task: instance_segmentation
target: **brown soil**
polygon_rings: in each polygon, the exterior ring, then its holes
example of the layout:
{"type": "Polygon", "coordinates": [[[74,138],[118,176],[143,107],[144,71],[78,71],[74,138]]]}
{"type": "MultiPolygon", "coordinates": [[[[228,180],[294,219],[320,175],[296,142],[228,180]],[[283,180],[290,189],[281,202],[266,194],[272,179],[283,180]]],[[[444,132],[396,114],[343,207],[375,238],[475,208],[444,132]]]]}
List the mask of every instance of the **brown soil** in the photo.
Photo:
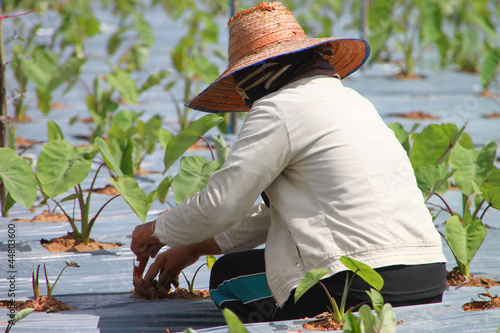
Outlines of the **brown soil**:
{"type": "Polygon", "coordinates": [[[32,122],[32,118],[28,116],[18,117],[16,116],[9,119],[15,122],[22,123],[27,123],[32,122]]]}
{"type": "Polygon", "coordinates": [[[118,195],[120,194],[117,189],[113,186],[109,184],[108,184],[103,188],[99,188],[93,189],[94,194],[95,193],[109,195],[118,195]]]}
{"type": "MultiPolygon", "coordinates": [[[[35,308],[34,312],[51,312],[71,310],[77,309],[75,307],[66,305],[64,302],[60,301],[53,297],[44,296],[40,296],[36,301],[32,300],[28,300],[23,302],[19,301],[15,301],[15,309],[18,311],[22,310],[26,308],[35,308]]],[[[0,307],[11,308],[11,304],[9,300],[2,300],[0,303],[0,307]]]]}
{"type": "Polygon", "coordinates": [[[488,98],[494,98],[499,97],[500,94],[496,93],[494,93],[490,91],[487,89],[485,90],[483,90],[480,94],[480,96],[488,98]]]}
{"type": "Polygon", "coordinates": [[[83,123],[92,123],[94,122],[93,119],[94,118],[88,117],[86,118],[78,118],[78,122],[83,123]]]}
{"type": "Polygon", "coordinates": [[[485,115],[483,115],[483,118],[491,119],[496,118],[500,118],[500,112],[492,112],[492,113],[485,115]]]}
{"type": "Polygon", "coordinates": [[[68,220],[66,216],[62,213],[58,213],[54,214],[50,213],[48,210],[44,210],[41,214],[37,215],[31,219],[13,219],[13,221],[18,222],[47,222],[51,223],[56,222],[67,222],[68,220]]]}
{"type": "Polygon", "coordinates": [[[480,286],[487,287],[493,286],[500,285],[500,283],[493,279],[477,277],[471,277],[467,280],[464,276],[459,273],[458,267],[455,267],[451,272],[447,272],[447,286],[460,286],[463,282],[463,286],[474,287],[480,286]]]}
{"type": "Polygon", "coordinates": [[[108,249],[117,248],[123,245],[119,243],[104,243],[98,242],[93,239],[90,239],[89,244],[86,244],[80,240],[75,239],[72,233],[68,233],[68,235],[50,240],[42,239],[41,242],[44,247],[50,252],[54,253],[67,252],[84,252],[95,251],[104,249],[108,249]]]}
{"type": "Polygon", "coordinates": [[[40,141],[34,141],[21,137],[16,137],[16,147],[19,149],[24,149],[31,148],[33,145],[43,143],[40,141]]]}
{"type": "Polygon", "coordinates": [[[424,75],[412,74],[411,75],[404,73],[399,73],[394,76],[398,79],[405,80],[419,80],[424,78],[425,77],[424,75]]]}
{"type": "Polygon", "coordinates": [[[52,103],[51,107],[54,109],[67,109],[68,107],[68,106],[60,102],[56,102],[52,103]]]}
{"type": "Polygon", "coordinates": [[[485,310],[493,308],[500,308],[500,299],[497,295],[487,301],[472,301],[463,305],[462,308],[465,311],[476,311],[485,310]]]}
{"type": "Polygon", "coordinates": [[[409,111],[411,112],[395,114],[390,114],[390,116],[400,117],[404,118],[420,120],[429,119],[439,119],[439,117],[430,114],[424,111],[409,111]]]}
{"type": "Polygon", "coordinates": [[[188,151],[195,150],[204,150],[209,149],[205,142],[203,140],[199,140],[189,148],[188,151]]]}
{"type": "MultiPolygon", "coordinates": [[[[314,317],[319,320],[311,322],[307,322],[302,325],[302,326],[304,330],[317,331],[325,331],[342,330],[343,326],[343,324],[336,323],[332,318],[331,314],[327,312],[326,312],[314,317]]],[[[309,318],[304,318],[307,319],[309,318]]]]}
{"type": "Polygon", "coordinates": [[[149,300],[170,299],[202,299],[209,298],[209,290],[201,290],[195,289],[192,294],[186,289],[177,287],[174,291],[170,290],[168,291],[163,287],[157,290],[156,284],[157,280],[152,281],[151,296],[147,297],[135,293],[130,297],[137,298],[149,300]]]}

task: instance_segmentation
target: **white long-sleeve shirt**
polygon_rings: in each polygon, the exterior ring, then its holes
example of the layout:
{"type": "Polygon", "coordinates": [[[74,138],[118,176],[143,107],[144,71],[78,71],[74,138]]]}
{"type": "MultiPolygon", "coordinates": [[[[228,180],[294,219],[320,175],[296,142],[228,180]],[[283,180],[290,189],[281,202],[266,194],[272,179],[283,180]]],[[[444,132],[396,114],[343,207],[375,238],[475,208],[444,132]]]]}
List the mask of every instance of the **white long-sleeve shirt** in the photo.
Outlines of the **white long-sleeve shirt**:
{"type": "Polygon", "coordinates": [[[254,248],[265,243],[266,273],[268,285],[279,305],[284,304],[292,290],[309,270],[322,267],[330,267],[330,276],[347,268],[338,259],[344,255],[360,261],[374,268],[399,264],[421,264],[446,261],[440,239],[416,182],[408,157],[393,133],[384,123],[371,103],[335,78],[319,75],[298,80],[256,101],[247,115],[237,140],[222,169],[213,174],[206,188],[186,201],[161,215],[157,220],[155,233],[161,241],[171,247],[199,242],[213,237],[224,253],[254,248]],[[252,207],[264,189],[270,200],[270,209],[263,205],[252,207]]]}

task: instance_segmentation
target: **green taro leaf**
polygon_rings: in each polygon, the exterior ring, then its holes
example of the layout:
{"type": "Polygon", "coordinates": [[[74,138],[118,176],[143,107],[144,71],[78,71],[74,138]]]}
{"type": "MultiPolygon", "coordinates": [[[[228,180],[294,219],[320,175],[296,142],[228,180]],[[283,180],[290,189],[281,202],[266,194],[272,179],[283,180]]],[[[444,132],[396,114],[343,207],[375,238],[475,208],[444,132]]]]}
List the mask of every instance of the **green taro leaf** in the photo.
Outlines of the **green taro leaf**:
{"type": "Polygon", "coordinates": [[[295,303],[299,300],[301,296],[320,281],[322,277],[329,273],[330,271],[327,267],[323,268],[314,269],[306,273],[306,274],[299,283],[295,290],[294,301],[295,303]]]}
{"type": "Polygon", "coordinates": [[[225,318],[228,328],[228,332],[231,333],[249,333],[249,332],[241,322],[236,314],[230,310],[226,308],[227,309],[223,309],[223,314],[225,318]]]}
{"type": "Polygon", "coordinates": [[[119,92],[125,102],[129,104],[133,104],[136,103],[138,96],[138,90],[137,86],[135,82],[128,73],[122,70],[116,69],[115,73],[111,73],[107,74],[106,78],[109,84],[115,89],[119,92]]]}
{"type": "Polygon", "coordinates": [[[119,177],[123,176],[123,172],[121,171],[120,167],[114,158],[109,150],[107,143],[103,139],[99,137],[95,139],[95,143],[96,143],[102,155],[105,162],[109,169],[116,173],[118,177],[119,177]]]}
{"type": "Polygon", "coordinates": [[[208,266],[209,270],[212,270],[212,268],[216,261],[217,260],[215,256],[211,255],[207,255],[206,258],[207,268],[208,266]]]}
{"type": "Polygon", "coordinates": [[[384,282],[382,276],[373,269],[367,265],[361,262],[345,256],[341,256],[340,260],[344,265],[352,271],[359,275],[364,280],[373,287],[378,290],[382,289],[384,282]]]}
{"type": "Polygon", "coordinates": [[[157,194],[158,198],[161,203],[165,203],[167,197],[172,183],[172,176],[170,175],[168,175],[159,185],[157,189],[157,194]]]}
{"type": "Polygon", "coordinates": [[[148,210],[149,209],[147,196],[137,183],[133,178],[125,175],[123,175],[116,180],[109,178],[114,187],[118,190],[122,197],[141,220],[144,222],[146,218],[148,210]]]}
{"type": "Polygon", "coordinates": [[[494,79],[496,77],[497,73],[500,68],[500,47],[498,48],[493,48],[487,49],[483,57],[483,62],[480,67],[480,77],[481,83],[484,88],[487,88],[494,79]]]}
{"type": "Polygon", "coordinates": [[[457,186],[465,195],[470,196],[474,191],[471,181],[474,181],[478,186],[482,186],[492,168],[496,153],[497,146],[495,142],[491,142],[480,150],[466,149],[459,144],[454,147],[450,155],[449,163],[452,167],[457,169],[453,177],[457,186]]]}
{"type": "Polygon", "coordinates": [[[384,300],[381,294],[376,290],[372,288],[371,287],[370,291],[366,291],[372,302],[372,306],[374,310],[378,313],[382,308],[384,304],[384,300]]]}
{"type": "Polygon", "coordinates": [[[85,59],[71,58],[55,70],[47,86],[47,90],[50,92],[54,90],[62,84],[69,80],[71,78],[79,73],[81,67],[86,61],[85,59]]]}
{"type": "Polygon", "coordinates": [[[209,130],[225,119],[215,114],[210,114],[195,121],[188,126],[176,136],[174,137],[168,142],[166,151],[164,157],[164,164],[165,166],[164,173],[195,143],[199,140],[199,137],[205,134],[209,130]]]}
{"type": "Polygon", "coordinates": [[[211,161],[207,163],[205,158],[198,156],[190,156],[182,159],[181,164],[181,169],[178,174],[174,178],[172,182],[174,193],[175,202],[178,204],[182,203],[190,197],[206,187],[209,177],[220,168],[220,163],[217,161],[211,161]]]}
{"type": "Polygon", "coordinates": [[[43,148],[38,160],[36,173],[42,189],[51,199],[65,192],[71,188],[83,182],[90,173],[93,157],[89,148],[73,148],[67,141],[61,140],[55,140],[47,143],[43,148]]]}
{"type": "Polygon", "coordinates": [[[456,142],[461,137],[456,133],[460,133],[455,125],[451,124],[445,124],[439,125],[431,124],[422,130],[422,131],[416,138],[414,142],[410,157],[411,162],[414,169],[423,165],[429,165],[440,164],[445,161],[456,142]]]}
{"type": "Polygon", "coordinates": [[[0,177],[11,198],[22,206],[28,209],[33,205],[36,199],[37,189],[37,184],[35,176],[30,165],[20,156],[13,150],[9,148],[3,147],[0,150],[0,177]]]}
{"type": "Polygon", "coordinates": [[[422,193],[426,202],[429,198],[435,193],[442,194],[448,190],[449,186],[449,179],[454,173],[456,169],[449,171],[445,166],[441,165],[425,165],[417,167],[414,171],[417,181],[418,186],[422,193]]]}
{"type": "Polygon", "coordinates": [[[392,308],[391,304],[385,304],[380,312],[375,316],[373,315],[369,306],[365,304],[359,310],[359,318],[364,328],[364,332],[373,332],[396,333],[396,317],[395,313],[392,308]]]}
{"type": "Polygon", "coordinates": [[[464,265],[469,265],[469,264],[484,240],[486,236],[486,226],[482,223],[480,219],[474,219],[470,225],[464,228],[459,220],[458,216],[452,216],[447,220],[445,227],[445,234],[447,242],[455,257],[464,265]]]}
{"type": "Polygon", "coordinates": [[[36,309],[34,308],[26,308],[16,313],[16,314],[13,319],[13,322],[16,323],[28,316],[30,314],[36,309]]]}
{"type": "Polygon", "coordinates": [[[54,121],[49,121],[47,124],[48,139],[49,141],[58,140],[64,140],[64,136],[61,129],[60,128],[54,121]]]}
{"type": "Polygon", "coordinates": [[[489,205],[498,210],[500,210],[500,169],[493,167],[487,179],[481,188],[482,193],[482,197],[487,201],[489,205]]]}

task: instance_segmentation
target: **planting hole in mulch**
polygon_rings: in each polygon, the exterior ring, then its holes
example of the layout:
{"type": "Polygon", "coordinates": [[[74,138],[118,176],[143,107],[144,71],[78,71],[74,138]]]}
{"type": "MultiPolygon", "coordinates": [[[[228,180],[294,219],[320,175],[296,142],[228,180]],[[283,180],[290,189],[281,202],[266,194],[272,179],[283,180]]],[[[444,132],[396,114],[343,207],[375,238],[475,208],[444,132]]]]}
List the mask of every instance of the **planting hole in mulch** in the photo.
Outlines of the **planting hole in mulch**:
{"type": "Polygon", "coordinates": [[[92,238],[89,240],[89,244],[86,244],[80,240],[75,239],[72,233],[68,233],[68,235],[62,237],[56,238],[50,240],[42,239],[41,243],[48,251],[53,253],[68,252],[86,252],[117,248],[123,245],[119,243],[103,243],[96,241],[92,238]]]}
{"type": "MultiPolygon", "coordinates": [[[[304,323],[302,326],[304,330],[317,331],[327,331],[342,330],[343,326],[343,324],[336,323],[333,319],[330,313],[326,312],[314,317],[319,320],[304,323]]],[[[309,318],[304,318],[307,319],[309,318]]]]}
{"type": "Polygon", "coordinates": [[[487,287],[500,285],[500,282],[493,279],[488,278],[476,277],[471,277],[467,279],[459,273],[458,267],[456,267],[451,271],[447,273],[447,286],[459,286],[459,285],[471,287],[487,287]]]}
{"type": "Polygon", "coordinates": [[[500,112],[492,112],[492,113],[484,115],[481,117],[488,119],[500,118],[500,112]]]}
{"type": "MultiPolygon", "coordinates": [[[[37,300],[15,301],[14,308],[18,311],[22,310],[26,308],[34,308],[36,312],[46,312],[67,311],[76,309],[75,307],[66,305],[64,302],[60,301],[53,297],[44,296],[40,296],[37,300]]],[[[8,308],[12,308],[12,303],[8,300],[0,300],[0,307],[8,308]]]]}
{"type": "MultiPolygon", "coordinates": [[[[95,188],[91,191],[94,193],[102,194],[106,195],[110,195],[114,196],[116,195],[120,195],[120,194],[117,189],[113,186],[109,184],[108,183],[105,187],[101,188],[95,188]]],[[[88,192],[88,191],[89,190],[85,191],[88,192]]]]}
{"type": "Polygon", "coordinates": [[[66,216],[62,213],[52,213],[47,210],[44,210],[41,214],[37,215],[34,218],[30,219],[14,219],[11,221],[20,222],[46,222],[50,223],[61,222],[67,222],[68,220],[66,216]]]}
{"type": "Polygon", "coordinates": [[[439,119],[439,117],[430,114],[424,111],[409,111],[411,112],[389,114],[389,116],[396,117],[411,119],[419,120],[434,119],[439,119]]]}
{"type": "Polygon", "coordinates": [[[462,308],[465,311],[478,311],[490,309],[495,308],[500,308],[500,299],[497,295],[495,296],[489,300],[481,301],[472,301],[463,305],[462,308]]]}

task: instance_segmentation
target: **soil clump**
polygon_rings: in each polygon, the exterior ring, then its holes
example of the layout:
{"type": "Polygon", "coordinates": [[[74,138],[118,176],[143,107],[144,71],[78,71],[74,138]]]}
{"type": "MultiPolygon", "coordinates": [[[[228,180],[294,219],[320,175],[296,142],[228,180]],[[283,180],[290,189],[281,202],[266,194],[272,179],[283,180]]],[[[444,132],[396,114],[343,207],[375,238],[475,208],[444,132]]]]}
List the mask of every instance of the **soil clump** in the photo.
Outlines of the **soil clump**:
{"type": "Polygon", "coordinates": [[[494,279],[478,277],[474,277],[466,278],[459,273],[458,267],[456,267],[451,271],[447,273],[447,286],[459,286],[459,285],[471,287],[488,287],[493,286],[500,285],[500,282],[495,281],[494,279]]]}
{"type": "MultiPolygon", "coordinates": [[[[68,305],[61,301],[60,301],[53,297],[44,296],[40,296],[37,300],[17,301],[15,303],[15,309],[18,311],[22,310],[26,308],[35,308],[34,312],[46,312],[67,311],[77,309],[74,307],[68,305]]],[[[0,303],[0,307],[12,308],[12,305],[9,300],[2,300],[0,303]]]]}
{"type": "Polygon", "coordinates": [[[205,299],[210,297],[208,290],[203,290],[195,289],[191,294],[187,289],[178,287],[174,290],[167,290],[163,287],[157,288],[157,280],[153,280],[151,284],[151,292],[144,295],[140,295],[133,290],[134,294],[130,297],[150,300],[177,299],[205,299]]]}
{"type": "Polygon", "coordinates": [[[119,243],[104,243],[98,242],[93,239],[89,239],[89,244],[85,244],[83,241],[76,239],[72,233],[68,233],[67,235],[49,240],[43,239],[41,240],[41,244],[50,252],[54,253],[65,252],[87,252],[100,250],[107,249],[117,248],[123,245],[119,243]]]}
{"type": "Polygon", "coordinates": [[[61,222],[66,222],[68,221],[67,216],[62,213],[52,213],[48,210],[44,210],[43,212],[37,215],[31,219],[13,219],[13,221],[18,222],[46,222],[50,223],[61,222]]]}
{"type": "Polygon", "coordinates": [[[390,114],[390,116],[403,118],[419,120],[434,119],[439,119],[439,117],[430,114],[424,111],[409,111],[411,112],[390,114]]]}
{"type": "MultiPolygon", "coordinates": [[[[318,321],[307,322],[302,325],[302,326],[304,330],[317,331],[327,331],[342,330],[343,326],[343,324],[336,323],[333,319],[330,313],[326,312],[315,317],[318,321]]],[[[307,319],[309,318],[304,318],[307,319]]]]}

